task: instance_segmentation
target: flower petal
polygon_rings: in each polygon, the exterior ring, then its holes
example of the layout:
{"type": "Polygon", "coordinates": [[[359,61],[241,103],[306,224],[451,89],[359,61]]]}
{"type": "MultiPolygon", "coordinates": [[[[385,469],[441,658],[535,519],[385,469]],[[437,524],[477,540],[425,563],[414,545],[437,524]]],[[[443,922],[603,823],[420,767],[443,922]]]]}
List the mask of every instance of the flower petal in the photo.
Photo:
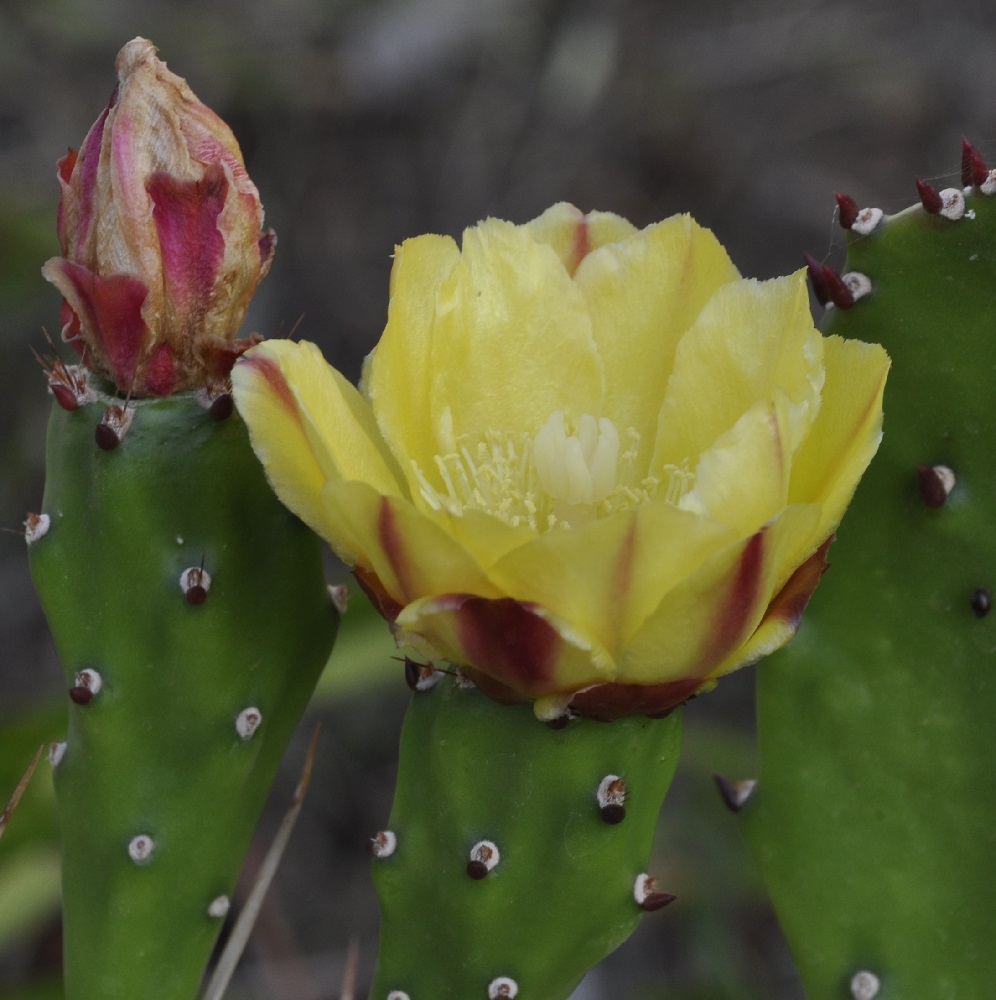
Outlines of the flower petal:
{"type": "Polygon", "coordinates": [[[387,324],[377,346],[366,361],[361,388],[374,410],[380,431],[394,455],[403,457],[401,470],[409,484],[411,494],[418,504],[418,486],[409,460],[414,460],[423,468],[431,469],[439,447],[431,419],[431,400],[433,389],[432,348],[439,287],[451,273],[459,260],[460,252],[455,242],[448,237],[430,235],[408,240],[395,249],[387,324]]]}
{"type": "Polygon", "coordinates": [[[725,547],[662,599],[659,606],[628,644],[618,678],[622,682],[649,683],[708,676],[714,668],[736,652],[755,632],[773,598],[799,564],[817,547],[819,540],[813,537],[821,516],[818,505],[798,505],[788,509],[754,535],[725,547]]]}
{"type": "Polygon", "coordinates": [[[649,227],[624,241],[594,249],[584,260],[574,278],[585,299],[606,377],[606,396],[603,414],[614,420],[622,434],[632,427],[642,436],[636,466],[646,469],[653,451],[659,413],[678,343],[717,289],[740,278],[738,272],[713,234],[683,214],[649,227]]]}
{"type": "Polygon", "coordinates": [[[604,388],[602,367],[591,331],[585,302],[550,245],[538,243],[527,229],[491,219],[464,233],[462,259],[439,289],[431,361],[431,400],[433,424],[441,450],[454,451],[461,440],[477,443],[498,427],[507,435],[534,435],[554,411],[561,410],[571,419],[600,411],[604,388]]]}
{"type": "Polygon", "coordinates": [[[710,555],[730,540],[732,533],[718,522],[712,522],[663,502],[652,502],[572,529],[552,530],[507,553],[489,571],[496,586],[519,599],[551,610],[589,643],[605,649],[608,659],[602,669],[615,671],[628,642],[665,595],[699,567],[710,555]]]}
{"type": "Polygon", "coordinates": [[[808,437],[794,458],[789,496],[789,503],[819,501],[823,507],[819,533],[827,536],[837,527],[852,496],[857,483],[878,448],[882,432],[882,399],[890,362],[887,354],[880,346],[832,336],[825,339],[826,384],[824,390],[824,403],[808,437]]]}
{"type": "Polygon", "coordinates": [[[380,591],[402,608],[427,596],[454,589],[490,598],[501,596],[469,552],[458,544],[429,517],[403,498],[381,495],[365,482],[333,480],[327,483],[321,495],[325,528],[323,533],[341,557],[377,581],[380,591]]]}
{"type": "Polygon", "coordinates": [[[680,501],[681,508],[716,520],[735,529],[743,536],[752,535],[785,506],[788,493],[791,454],[786,451],[791,434],[789,405],[779,390],[773,403],[759,402],[753,406],[701,456],[695,471],[694,487],[680,501]]]}
{"type": "Polygon", "coordinates": [[[573,276],[582,260],[594,250],[608,243],[614,243],[630,238],[637,233],[636,227],[618,215],[602,212],[593,212],[586,214],[569,203],[562,202],[555,205],[526,225],[537,242],[549,244],[556,251],[569,275],[573,276]]]}
{"type": "Polygon", "coordinates": [[[495,682],[502,700],[549,698],[551,704],[537,710],[541,716],[560,714],[551,705],[565,703],[572,692],[599,680],[597,665],[600,651],[576,636],[545,608],[506,597],[491,599],[464,593],[454,593],[424,599],[409,606],[398,615],[399,641],[409,641],[411,636],[425,640],[458,666],[470,668],[470,675],[487,690],[494,690],[490,682],[495,682]]]}
{"type": "MultiPolygon", "coordinates": [[[[822,338],[813,325],[803,271],[792,276],[763,282],[743,280],[726,285],[715,294],[679,345],[661,411],[652,471],[695,460],[757,402],[773,399],[775,385],[781,388],[798,412],[789,425],[801,435],[816,415],[822,387],[822,338]]],[[[797,438],[785,443],[790,454],[800,444],[797,438]]]]}
{"type": "Polygon", "coordinates": [[[307,342],[267,341],[245,354],[232,372],[233,395],[273,488],[284,504],[334,545],[343,544],[335,525],[329,523],[320,495],[328,480],[361,479],[382,494],[395,495],[404,492],[378,432],[368,405],[353,386],[327,364],[316,346],[307,342]]]}
{"type": "Polygon", "coordinates": [[[715,678],[756,661],[784,646],[797,632],[809,601],[828,565],[827,557],[829,548],[835,538],[831,535],[792,575],[767,607],[761,622],[749,640],[710,672],[709,677],[715,678]]]}

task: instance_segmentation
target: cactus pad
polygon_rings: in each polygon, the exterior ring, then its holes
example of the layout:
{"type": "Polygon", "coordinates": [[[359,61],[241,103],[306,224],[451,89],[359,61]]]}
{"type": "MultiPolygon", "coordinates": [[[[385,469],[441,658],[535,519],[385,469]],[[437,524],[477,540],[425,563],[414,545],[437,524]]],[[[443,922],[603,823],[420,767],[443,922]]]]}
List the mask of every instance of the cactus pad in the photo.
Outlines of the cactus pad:
{"type": "Polygon", "coordinates": [[[124,422],[110,427],[119,439],[108,450],[106,408],[123,408],[120,400],[106,399],[53,407],[47,446],[47,479],[41,516],[28,519],[31,569],[62,660],[70,695],[68,736],[52,750],[63,843],[64,948],[67,1000],[182,1000],[195,997],[254,827],[279,762],[331,649],[338,620],[323,582],[319,542],[274,497],[252,452],[240,417],[217,405],[212,414],[190,395],[130,403],[124,422]]]}
{"type": "MultiPolygon", "coordinates": [[[[831,565],[797,640],[759,669],[760,780],[755,798],[743,812],[744,827],[800,967],[810,1000],[856,997],[980,1000],[993,995],[996,967],[993,943],[996,761],[996,616],[987,616],[988,590],[996,584],[996,459],[991,410],[996,383],[996,199],[978,190],[939,192],[920,183],[922,204],[890,218],[865,211],[849,234],[844,282],[853,302],[832,283],[821,292],[845,306],[827,311],[825,331],[883,343],[894,359],[885,399],[885,437],[830,552],[831,565]]],[[[818,295],[824,274],[811,262],[818,295]]]]}
{"type": "Polygon", "coordinates": [[[566,998],[588,968],[619,944],[634,930],[644,913],[671,902],[645,871],[661,805],[674,773],[680,740],[680,711],[663,720],[628,718],[608,724],[579,718],[558,731],[537,722],[530,706],[502,706],[447,676],[430,691],[416,692],[404,725],[397,792],[388,827],[373,840],[374,876],[382,911],[381,948],[371,1000],[488,1000],[492,998],[566,998]]]}

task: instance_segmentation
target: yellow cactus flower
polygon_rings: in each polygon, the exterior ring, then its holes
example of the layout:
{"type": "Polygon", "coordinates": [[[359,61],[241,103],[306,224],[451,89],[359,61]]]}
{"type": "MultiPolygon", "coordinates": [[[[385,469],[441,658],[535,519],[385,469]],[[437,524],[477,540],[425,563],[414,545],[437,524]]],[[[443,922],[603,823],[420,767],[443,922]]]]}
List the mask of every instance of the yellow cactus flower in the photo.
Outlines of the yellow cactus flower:
{"type": "Polygon", "coordinates": [[[601,718],[666,712],[721,676],[778,648],[792,636],[821,574],[831,538],[881,436],[881,400],[889,362],[881,347],[821,335],[813,326],[803,274],[767,281],[743,280],[714,236],[683,215],[638,231],[622,218],[559,204],[525,226],[489,220],[465,232],[462,247],[441,235],[410,239],[395,251],[388,322],[357,390],[308,343],[267,341],[244,356],[234,369],[235,397],[272,484],[285,503],[332,544],[392,624],[398,640],[458,666],[494,698],[533,702],[537,717],[552,720],[570,711],[601,718]]]}

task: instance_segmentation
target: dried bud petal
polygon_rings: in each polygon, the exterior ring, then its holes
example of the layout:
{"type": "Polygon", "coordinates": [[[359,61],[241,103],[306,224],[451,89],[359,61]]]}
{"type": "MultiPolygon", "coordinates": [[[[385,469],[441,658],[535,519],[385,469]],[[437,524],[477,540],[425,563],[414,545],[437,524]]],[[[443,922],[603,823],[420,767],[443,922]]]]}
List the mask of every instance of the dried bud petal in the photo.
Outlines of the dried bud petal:
{"type": "Polygon", "coordinates": [[[212,383],[226,375],[236,357],[249,345],[234,340],[254,290],[269,268],[275,243],[272,232],[261,232],[263,213],[257,191],[246,172],[239,148],[228,126],[196,99],[184,80],[169,71],[149,41],[136,37],[123,48],[116,59],[119,81],[109,104],[89,132],[79,151],[72,151],[58,164],[62,192],[57,223],[63,256],[47,261],[42,274],[63,293],[63,338],[80,351],[86,365],[132,395],[163,395],[212,383]]]}

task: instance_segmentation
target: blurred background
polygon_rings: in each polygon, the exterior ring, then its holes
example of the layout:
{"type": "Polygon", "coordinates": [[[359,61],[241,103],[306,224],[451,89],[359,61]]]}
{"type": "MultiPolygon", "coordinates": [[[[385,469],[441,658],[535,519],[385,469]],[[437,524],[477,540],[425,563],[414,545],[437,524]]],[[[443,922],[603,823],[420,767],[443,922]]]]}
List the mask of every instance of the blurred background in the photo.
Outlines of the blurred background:
{"type": "MultiPolygon", "coordinates": [[[[59,299],[38,270],[55,253],[56,160],[83,137],[111,94],[116,50],[136,34],[152,38],[163,57],[234,129],[279,241],[275,264],[252,307],[247,329],[313,340],[353,380],[384,323],[391,248],[408,236],[430,231],[453,234],[489,214],[523,223],[557,200],[620,213],[642,226],[683,210],[714,230],[744,274],[767,278],[799,268],[803,249],[839,264],[842,239],[833,217],[835,189],[892,212],[914,200],[913,175],[956,185],[962,134],[996,161],[996,9],[985,0],[913,0],[876,4],[808,0],[661,2],[650,0],[237,0],[39,0],[23,3],[0,2],[0,528],[0,806],[40,742],[61,737],[63,682],[27,572],[21,523],[41,501],[47,393],[30,349],[44,350],[43,328],[58,336],[59,299]]],[[[389,813],[397,733],[408,696],[383,631],[360,606],[351,616],[323,688],[290,753],[245,873],[248,882],[289,798],[316,718],[325,729],[310,798],[232,993],[248,1000],[326,1000],[338,996],[347,943],[359,945],[361,994],[373,960],[378,915],[367,877],[366,842],[389,813]]],[[[746,670],[688,708],[685,760],[664,814],[653,868],[680,902],[647,920],[632,940],[584,980],[577,1000],[625,997],[635,1000],[801,1000],[802,991],[749,857],[712,787],[711,773],[747,776],[754,767],[752,673],[746,670]]],[[[0,997],[56,997],[59,958],[58,889],[50,784],[41,770],[0,850],[0,997]]]]}

